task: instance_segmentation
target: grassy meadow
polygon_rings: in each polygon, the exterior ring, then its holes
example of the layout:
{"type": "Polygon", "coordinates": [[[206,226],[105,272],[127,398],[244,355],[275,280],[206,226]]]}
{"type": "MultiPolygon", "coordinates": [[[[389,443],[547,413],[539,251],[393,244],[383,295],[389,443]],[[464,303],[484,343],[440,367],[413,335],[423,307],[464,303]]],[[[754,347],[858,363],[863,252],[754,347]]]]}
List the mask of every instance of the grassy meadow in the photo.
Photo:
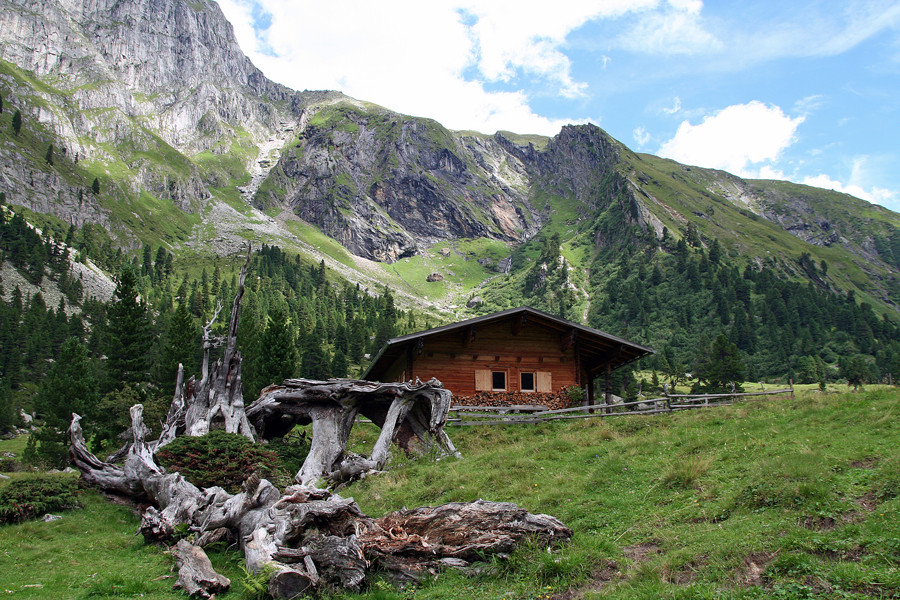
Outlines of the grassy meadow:
{"type": "MultiPolygon", "coordinates": [[[[746,401],[736,405],[663,415],[576,420],[521,426],[452,428],[448,431],[464,458],[438,460],[397,458],[389,471],[346,488],[340,494],[354,497],[368,514],[376,516],[401,508],[479,499],[516,502],[531,511],[555,515],[575,532],[570,543],[559,549],[524,547],[508,561],[493,561],[476,577],[449,572],[422,586],[400,590],[376,580],[363,595],[335,591],[326,598],[386,600],[455,598],[562,600],[581,598],[900,598],[900,391],[872,386],[855,393],[799,392],[795,399],[777,397],[746,401]]],[[[64,512],[62,520],[0,526],[0,593],[10,598],[178,598],[184,594],[171,591],[170,556],[134,536],[138,521],[129,508],[107,502],[95,491],[86,491],[83,508],[64,512]]],[[[233,580],[232,590],[219,598],[246,598],[239,554],[221,549],[210,553],[216,565],[233,580]]],[[[377,433],[374,426],[360,426],[354,436],[355,449],[369,448],[377,433]]]]}

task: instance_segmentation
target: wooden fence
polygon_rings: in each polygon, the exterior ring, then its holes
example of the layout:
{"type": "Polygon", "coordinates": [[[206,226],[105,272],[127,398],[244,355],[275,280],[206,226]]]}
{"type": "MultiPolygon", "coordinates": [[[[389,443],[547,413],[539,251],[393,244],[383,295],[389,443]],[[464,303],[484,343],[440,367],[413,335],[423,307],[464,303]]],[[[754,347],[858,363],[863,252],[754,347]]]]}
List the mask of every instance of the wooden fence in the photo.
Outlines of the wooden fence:
{"type": "Polygon", "coordinates": [[[515,405],[503,407],[475,406],[452,406],[447,422],[448,426],[503,425],[508,424],[534,424],[547,421],[570,419],[595,418],[635,415],[649,415],[726,405],[754,396],[789,395],[793,398],[793,387],[778,390],[754,392],[688,395],[690,394],[670,394],[663,397],[616,404],[599,404],[552,410],[540,405],[515,405]]]}

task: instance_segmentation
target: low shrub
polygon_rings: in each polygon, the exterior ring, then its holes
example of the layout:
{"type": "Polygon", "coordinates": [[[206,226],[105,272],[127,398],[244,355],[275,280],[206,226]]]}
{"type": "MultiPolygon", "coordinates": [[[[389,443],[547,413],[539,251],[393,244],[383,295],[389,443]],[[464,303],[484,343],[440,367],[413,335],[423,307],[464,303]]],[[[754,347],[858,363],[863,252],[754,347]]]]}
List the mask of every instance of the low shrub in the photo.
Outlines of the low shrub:
{"type": "Polygon", "coordinates": [[[309,452],[311,444],[311,440],[306,431],[302,431],[298,434],[291,434],[281,439],[274,439],[268,442],[267,448],[276,453],[280,461],[282,468],[290,474],[296,474],[302,466],[309,452]]]}
{"type": "Polygon", "coordinates": [[[276,453],[261,446],[238,434],[227,433],[222,430],[215,430],[203,436],[197,437],[184,436],[177,438],[156,453],[156,460],[169,471],[177,471],[189,481],[200,488],[219,486],[231,493],[239,492],[242,484],[255,472],[279,486],[287,485],[289,478],[276,453]]]}
{"type": "Polygon", "coordinates": [[[52,511],[71,508],[79,506],[77,498],[80,493],[77,486],[77,479],[70,476],[60,476],[42,475],[13,481],[0,490],[0,524],[9,523],[31,519],[45,514],[52,511]]]}
{"type": "Polygon", "coordinates": [[[4,472],[8,473],[13,472],[19,472],[24,470],[23,466],[16,458],[12,457],[0,457],[0,472],[4,472]]]}

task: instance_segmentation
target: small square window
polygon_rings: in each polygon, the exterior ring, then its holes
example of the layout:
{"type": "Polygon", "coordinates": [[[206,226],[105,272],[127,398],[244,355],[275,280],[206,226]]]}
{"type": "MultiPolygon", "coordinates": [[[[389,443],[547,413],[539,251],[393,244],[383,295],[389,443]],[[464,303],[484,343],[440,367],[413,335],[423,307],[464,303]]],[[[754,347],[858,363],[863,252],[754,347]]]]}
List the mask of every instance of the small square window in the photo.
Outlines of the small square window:
{"type": "Polygon", "coordinates": [[[535,391],[535,378],[534,373],[530,372],[521,372],[520,375],[520,387],[521,391],[535,391]]]}
{"type": "Polygon", "coordinates": [[[497,391],[506,391],[506,371],[493,371],[492,374],[492,390],[497,391]]]}

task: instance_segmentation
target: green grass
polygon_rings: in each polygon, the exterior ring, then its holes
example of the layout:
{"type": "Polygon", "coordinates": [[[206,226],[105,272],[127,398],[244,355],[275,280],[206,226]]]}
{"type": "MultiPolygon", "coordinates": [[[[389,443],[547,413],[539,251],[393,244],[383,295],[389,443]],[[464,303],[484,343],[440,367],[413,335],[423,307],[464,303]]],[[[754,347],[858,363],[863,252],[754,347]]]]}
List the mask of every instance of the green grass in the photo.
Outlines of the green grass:
{"type": "Polygon", "coordinates": [[[455,291],[464,296],[485,280],[499,273],[490,267],[510,253],[505,243],[485,238],[478,239],[462,239],[440,242],[430,247],[425,254],[402,259],[392,264],[381,264],[382,270],[399,278],[407,291],[428,300],[437,300],[445,298],[455,291]],[[440,273],[444,279],[438,282],[429,282],[425,279],[432,273],[440,273]],[[489,259],[492,265],[480,265],[478,259],[489,259]],[[450,253],[446,256],[440,253],[442,249],[450,253]]]}
{"type": "MultiPolygon", "coordinates": [[[[0,527],[0,591],[5,597],[42,599],[133,598],[157,599],[183,597],[181,593],[171,591],[174,580],[168,573],[173,561],[161,547],[147,545],[135,534],[139,521],[128,507],[112,504],[93,490],[83,495],[83,508],[59,512],[63,519],[46,523],[40,520],[0,527]]],[[[241,574],[237,553],[211,552],[211,558],[233,581],[233,587],[239,591],[241,574]]],[[[223,597],[237,598],[240,594],[233,591],[223,597]]]]}
{"type": "Polygon", "coordinates": [[[26,447],[28,439],[28,435],[23,435],[10,439],[0,439],[0,455],[7,453],[13,453],[18,458],[20,458],[26,447]]]}
{"type": "Polygon", "coordinates": [[[556,515],[576,532],[571,544],[552,556],[540,549],[521,551],[498,575],[470,580],[452,575],[416,591],[413,597],[538,598],[572,588],[587,598],[667,598],[864,597],[873,590],[899,594],[900,525],[895,522],[900,508],[900,451],[896,447],[900,392],[873,389],[858,394],[804,394],[792,402],[787,398],[751,401],[739,405],[657,417],[634,417],[500,428],[450,429],[450,435],[465,457],[462,461],[414,462],[348,490],[368,513],[377,515],[397,508],[481,498],[517,502],[532,511],[556,515]],[[760,585],[743,585],[748,561],[761,563],[760,585]],[[609,561],[617,565],[609,582],[602,583],[609,561]]]}
{"type": "MultiPolygon", "coordinates": [[[[799,392],[796,398],[750,400],[737,405],[658,416],[608,418],[505,427],[450,428],[449,433],[464,458],[434,462],[395,455],[390,471],[342,490],[344,497],[353,496],[367,514],[377,516],[399,508],[479,499],[516,502],[530,511],[555,515],[575,531],[572,541],[556,551],[526,547],[475,578],[448,572],[424,586],[397,591],[376,583],[364,594],[334,593],[333,598],[355,599],[522,598],[884,598],[900,595],[900,450],[897,445],[900,390],[871,387],[860,393],[799,392]]],[[[88,492],[83,509],[63,513],[65,519],[51,523],[36,522],[0,527],[0,587],[25,598],[145,597],[174,599],[167,576],[170,558],[133,536],[138,520],[127,510],[88,492]]],[[[355,429],[350,449],[368,452],[379,431],[373,425],[355,429]]],[[[239,562],[234,554],[213,553],[213,559],[240,588],[239,562]]]]}
{"type": "Polygon", "coordinates": [[[318,228],[300,221],[289,220],[284,223],[288,230],[304,242],[313,246],[318,250],[344,265],[351,267],[355,267],[355,262],[352,256],[343,246],[333,239],[322,233],[318,228]]]}

